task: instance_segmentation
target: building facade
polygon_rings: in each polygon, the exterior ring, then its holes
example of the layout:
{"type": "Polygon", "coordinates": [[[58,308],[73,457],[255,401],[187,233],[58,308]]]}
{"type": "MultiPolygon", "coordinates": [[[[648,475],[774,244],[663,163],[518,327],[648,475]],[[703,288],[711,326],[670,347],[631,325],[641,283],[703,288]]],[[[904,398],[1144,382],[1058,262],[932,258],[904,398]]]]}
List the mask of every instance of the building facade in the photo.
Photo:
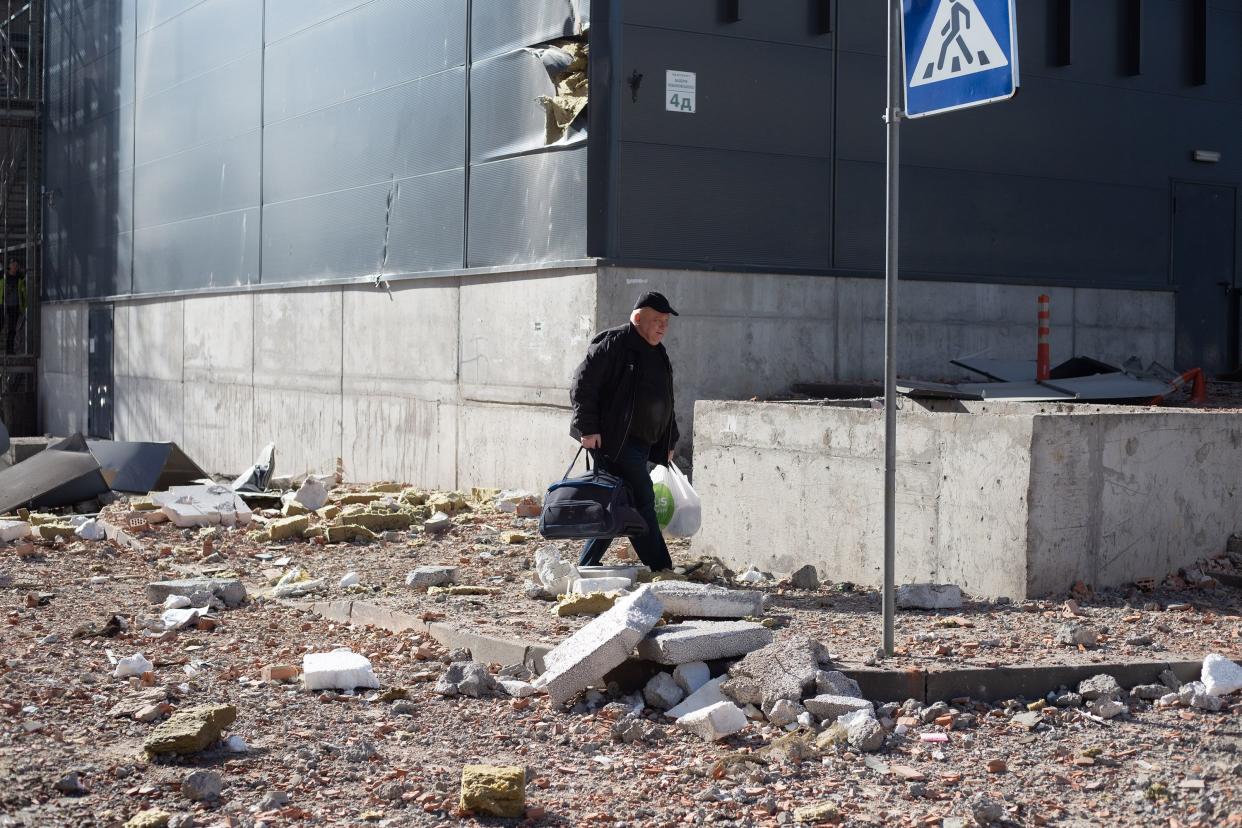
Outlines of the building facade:
{"type": "MultiPolygon", "coordinates": [[[[623,320],[636,293],[661,288],[682,312],[667,341],[678,373],[678,414],[688,422],[693,400],[779,394],[795,382],[876,380],[882,372],[885,10],[883,2],[646,0],[47,0],[47,85],[40,404],[43,429],[177,441],[211,470],[241,469],[264,443],[275,441],[286,472],[331,468],[339,457],[357,479],[400,478],[430,485],[541,485],[566,453],[568,380],[592,333],[623,320]],[[671,72],[694,74],[694,110],[670,106],[671,72]]],[[[956,375],[948,360],[961,355],[1026,356],[1033,350],[1036,295],[1053,296],[1053,353],[1226,370],[1238,365],[1238,186],[1242,174],[1242,0],[1019,0],[1018,22],[1022,88],[1014,101],[903,125],[900,374],[935,379],[956,375]]]]}

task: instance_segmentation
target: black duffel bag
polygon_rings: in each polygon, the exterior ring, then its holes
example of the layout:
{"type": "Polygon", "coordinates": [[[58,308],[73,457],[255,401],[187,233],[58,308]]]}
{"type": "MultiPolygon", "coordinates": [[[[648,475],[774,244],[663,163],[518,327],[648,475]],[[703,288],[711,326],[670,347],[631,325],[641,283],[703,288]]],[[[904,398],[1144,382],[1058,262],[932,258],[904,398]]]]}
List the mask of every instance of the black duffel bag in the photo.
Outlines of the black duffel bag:
{"type": "Polygon", "coordinates": [[[640,535],[649,531],[646,522],[634,506],[629,488],[622,478],[591,467],[590,453],[587,454],[587,474],[570,479],[569,474],[584,449],[580,448],[561,480],[549,486],[545,495],[539,526],[540,534],[547,539],[578,539],[609,538],[640,535]]]}

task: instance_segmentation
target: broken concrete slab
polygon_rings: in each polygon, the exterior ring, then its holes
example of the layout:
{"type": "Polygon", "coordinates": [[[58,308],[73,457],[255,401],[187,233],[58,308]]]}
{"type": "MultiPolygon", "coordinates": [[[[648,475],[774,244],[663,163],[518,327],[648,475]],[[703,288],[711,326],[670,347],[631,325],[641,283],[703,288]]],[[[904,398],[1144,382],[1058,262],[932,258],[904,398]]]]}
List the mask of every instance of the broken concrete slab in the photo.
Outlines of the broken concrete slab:
{"type": "Polygon", "coordinates": [[[723,701],[685,715],[676,720],[678,726],[710,742],[716,741],[738,732],[746,726],[748,720],[741,708],[729,701],[723,701]]]}
{"type": "Polygon", "coordinates": [[[587,595],[594,593],[605,593],[629,589],[633,585],[629,578],[617,577],[602,577],[600,578],[578,578],[573,581],[571,587],[571,593],[587,595]]]}
{"type": "Polygon", "coordinates": [[[416,590],[425,590],[432,586],[440,586],[453,583],[456,579],[458,571],[457,567],[449,566],[423,565],[416,568],[407,574],[405,581],[406,585],[416,590]]]}
{"type": "Polygon", "coordinates": [[[926,610],[955,609],[962,607],[962,596],[959,586],[952,584],[915,583],[898,586],[896,596],[896,606],[900,609],[922,609],[926,610]]]}
{"type": "Polygon", "coordinates": [[[149,603],[162,604],[171,595],[192,596],[195,592],[207,591],[219,598],[227,607],[236,607],[246,600],[247,594],[245,586],[238,579],[198,578],[183,579],[149,583],[146,588],[146,596],[149,603]]]}
{"type": "Polygon", "coordinates": [[[151,499],[175,526],[183,528],[220,525],[227,526],[246,526],[251,522],[252,512],[242,499],[229,487],[218,485],[201,485],[197,486],[175,486],[164,492],[152,493],[151,499]]]}
{"type": "Polygon", "coordinates": [[[688,621],[658,628],[637,646],[639,658],[670,665],[735,657],[760,649],[773,641],[773,632],[757,623],[744,621],[688,621]]]}
{"type": "Polygon", "coordinates": [[[728,676],[721,676],[709,681],[691,694],[675,707],[667,711],[667,715],[673,718],[678,718],[696,710],[708,707],[722,701],[728,700],[720,690],[728,676]]]}
{"type": "Polygon", "coordinates": [[[664,605],[666,613],[677,617],[690,618],[736,618],[755,617],[763,614],[763,592],[747,590],[733,590],[715,585],[677,581],[662,581],[651,585],[664,605]]]}
{"type": "Polygon", "coordinates": [[[622,663],[639,643],[658,623],[663,613],[663,605],[648,585],[618,600],[614,607],[590,622],[543,657],[545,671],[534,684],[549,694],[553,704],[560,705],[622,663]]]}
{"type": "Polygon", "coordinates": [[[795,636],[781,641],[777,641],[749,654],[730,668],[729,677],[722,689],[726,696],[741,704],[756,704],[768,709],[780,698],[799,701],[813,689],[821,664],[829,662],[829,654],[822,644],[805,636],[795,636]]]}
{"type": "Polygon", "coordinates": [[[842,695],[822,694],[802,701],[803,706],[822,721],[832,723],[840,716],[850,714],[859,710],[874,711],[872,703],[864,699],[851,696],[842,695]]]}
{"type": "Polygon", "coordinates": [[[839,671],[821,671],[816,674],[816,691],[818,695],[828,694],[861,698],[864,697],[858,682],[839,671]]]}

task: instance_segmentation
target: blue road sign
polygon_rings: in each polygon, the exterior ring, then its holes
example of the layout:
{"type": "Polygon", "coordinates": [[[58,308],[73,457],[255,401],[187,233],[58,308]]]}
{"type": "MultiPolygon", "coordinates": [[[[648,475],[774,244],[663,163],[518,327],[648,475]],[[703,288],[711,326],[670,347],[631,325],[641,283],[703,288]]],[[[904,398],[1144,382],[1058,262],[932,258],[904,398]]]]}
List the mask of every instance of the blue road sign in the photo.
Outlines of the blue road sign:
{"type": "Polygon", "coordinates": [[[902,40],[905,72],[905,115],[914,118],[1008,99],[1016,93],[1019,81],[1015,0],[903,0],[902,40]]]}

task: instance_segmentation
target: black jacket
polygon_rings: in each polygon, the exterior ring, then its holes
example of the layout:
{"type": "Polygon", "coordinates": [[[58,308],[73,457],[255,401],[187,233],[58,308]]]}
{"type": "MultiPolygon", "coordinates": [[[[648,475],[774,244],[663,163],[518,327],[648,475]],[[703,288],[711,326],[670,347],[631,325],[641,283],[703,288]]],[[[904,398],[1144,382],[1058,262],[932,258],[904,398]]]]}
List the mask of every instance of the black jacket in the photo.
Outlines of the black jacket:
{"type": "MultiPolygon", "coordinates": [[[[639,349],[649,347],[630,323],[598,333],[592,341],[585,358],[576,371],[570,394],[573,410],[570,433],[578,441],[583,435],[601,434],[603,456],[614,461],[628,434],[635,406],[641,360],[639,349]]],[[[669,453],[680,439],[675,414],[670,413],[669,423],[662,436],[652,448],[649,457],[650,462],[667,466],[669,453]]],[[[662,344],[657,349],[665,361],[672,377],[671,363],[662,344]]]]}

